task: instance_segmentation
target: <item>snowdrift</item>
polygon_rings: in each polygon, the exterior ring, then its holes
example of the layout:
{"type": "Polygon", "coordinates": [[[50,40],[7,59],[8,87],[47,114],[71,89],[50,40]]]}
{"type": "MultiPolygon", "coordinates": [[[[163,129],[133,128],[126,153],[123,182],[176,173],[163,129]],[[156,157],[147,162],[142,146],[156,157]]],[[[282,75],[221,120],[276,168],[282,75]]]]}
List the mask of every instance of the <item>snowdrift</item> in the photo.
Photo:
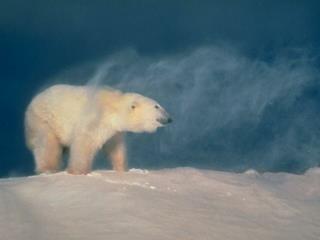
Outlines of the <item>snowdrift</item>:
{"type": "Polygon", "coordinates": [[[260,239],[295,239],[299,240],[320,239],[320,168],[311,169],[304,175],[295,175],[283,173],[268,173],[261,175],[252,170],[242,174],[218,172],[188,168],[178,168],[169,170],[149,171],[133,169],[127,173],[120,174],[112,171],[98,171],[86,176],[75,176],[62,172],[57,174],[5,179],[0,179],[0,239],[16,240],[25,239],[78,239],[136,239],[171,240],[220,239],[260,239]]]}

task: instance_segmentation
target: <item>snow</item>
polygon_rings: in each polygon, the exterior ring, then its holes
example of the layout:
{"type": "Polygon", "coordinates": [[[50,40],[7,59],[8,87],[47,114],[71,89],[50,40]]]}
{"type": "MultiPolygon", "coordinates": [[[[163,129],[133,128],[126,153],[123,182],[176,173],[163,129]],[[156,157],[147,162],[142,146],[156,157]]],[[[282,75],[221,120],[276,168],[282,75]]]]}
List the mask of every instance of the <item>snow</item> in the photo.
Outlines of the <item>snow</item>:
{"type": "Polygon", "coordinates": [[[252,169],[242,174],[200,170],[189,168],[178,168],[153,171],[134,169],[122,174],[111,171],[96,171],[86,176],[76,176],[61,172],[56,174],[4,179],[0,179],[0,239],[18,240],[23,239],[117,239],[161,240],[228,239],[246,240],[251,239],[291,239],[304,240],[320,238],[320,172],[318,168],[312,169],[303,175],[296,175],[284,173],[270,173],[260,174],[252,169]]]}

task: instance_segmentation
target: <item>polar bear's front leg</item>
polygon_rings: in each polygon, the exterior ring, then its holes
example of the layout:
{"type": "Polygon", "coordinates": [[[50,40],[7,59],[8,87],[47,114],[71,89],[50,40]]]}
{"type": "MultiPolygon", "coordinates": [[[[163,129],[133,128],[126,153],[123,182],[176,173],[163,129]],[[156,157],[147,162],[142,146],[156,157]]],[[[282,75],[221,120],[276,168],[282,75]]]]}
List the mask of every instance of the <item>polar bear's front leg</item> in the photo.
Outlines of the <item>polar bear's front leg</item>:
{"type": "Polygon", "coordinates": [[[113,169],[119,172],[127,171],[126,147],[125,143],[125,139],[124,133],[116,133],[104,146],[104,150],[110,159],[112,164],[113,169]]]}
{"type": "Polygon", "coordinates": [[[98,149],[97,148],[89,138],[82,137],[78,137],[72,144],[70,150],[70,159],[68,169],[68,173],[75,174],[85,174],[90,173],[93,160],[98,149]]]}

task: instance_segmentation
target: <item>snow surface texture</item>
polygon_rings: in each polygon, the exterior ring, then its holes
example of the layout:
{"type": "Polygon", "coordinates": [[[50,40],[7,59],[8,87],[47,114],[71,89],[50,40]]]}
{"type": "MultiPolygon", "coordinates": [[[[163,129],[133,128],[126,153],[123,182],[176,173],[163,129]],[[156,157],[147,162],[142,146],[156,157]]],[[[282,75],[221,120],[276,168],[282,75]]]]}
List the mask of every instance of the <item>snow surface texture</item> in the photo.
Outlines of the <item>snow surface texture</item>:
{"type": "Polygon", "coordinates": [[[205,239],[260,239],[291,239],[320,239],[320,168],[311,169],[304,175],[295,175],[283,173],[266,173],[261,175],[252,170],[242,174],[229,173],[182,168],[167,170],[151,171],[132,169],[127,173],[121,174],[111,171],[98,171],[85,176],[75,176],[62,172],[57,174],[5,179],[0,179],[0,239],[42,239],[131,239],[162,239],[186,240],[205,239]]]}

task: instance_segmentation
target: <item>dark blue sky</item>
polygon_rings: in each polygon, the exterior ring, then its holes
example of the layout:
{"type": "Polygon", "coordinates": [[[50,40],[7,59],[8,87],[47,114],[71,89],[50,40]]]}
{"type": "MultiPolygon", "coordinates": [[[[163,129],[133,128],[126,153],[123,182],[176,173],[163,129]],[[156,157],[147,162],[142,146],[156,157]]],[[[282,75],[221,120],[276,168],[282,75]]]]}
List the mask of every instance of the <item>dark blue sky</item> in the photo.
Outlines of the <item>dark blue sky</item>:
{"type": "MultiPolygon", "coordinates": [[[[132,160],[131,167],[147,168],[189,166],[227,170],[243,170],[252,167],[262,171],[281,171],[300,172],[319,163],[316,149],[319,129],[316,119],[320,119],[319,103],[320,97],[318,77],[315,73],[319,65],[320,23],[320,4],[316,1],[270,1],[265,0],[237,1],[105,1],[5,1],[0,2],[0,77],[2,85],[0,99],[1,112],[0,129],[2,137],[0,141],[0,176],[27,174],[32,173],[33,165],[32,156],[24,146],[23,121],[24,112],[28,103],[37,91],[50,83],[48,79],[62,71],[81,64],[105,58],[118,51],[128,48],[135,49],[139,58],[171,56],[202,47],[216,45],[226,45],[240,52],[236,59],[246,58],[249,63],[243,66],[242,74],[247,78],[246,72],[253,68],[255,61],[262,65],[271,64],[270,71],[258,66],[258,72],[265,71],[266,81],[270,82],[273,76],[270,72],[283,70],[275,68],[278,56],[291,64],[281,63],[284,68],[300,74],[306,71],[310,79],[296,87],[301,90],[288,105],[287,94],[277,96],[270,106],[263,109],[259,122],[252,122],[248,116],[231,127],[209,128],[207,133],[194,138],[189,134],[187,143],[171,150],[160,151],[154,136],[139,136],[131,147],[132,155],[140,160],[132,160]],[[261,164],[256,157],[271,151],[282,152],[268,162],[267,157],[261,164]],[[141,154],[145,151],[137,142],[144,143],[154,141],[152,152],[141,154]],[[293,143],[283,143],[283,136],[288,136],[294,129],[294,138],[300,137],[293,143]],[[155,155],[159,156],[152,161],[143,160],[155,155]],[[273,146],[277,143],[282,144],[280,149],[273,146]],[[301,117],[299,113],[306,117],[300,121],[301,117]]],[[[183,92],[184,83],[174,82],[178,90],[174,94],[183,92]]],[[[265,83],[253,78],[251,83],[243,91],[256,82],[260,86],[265,83]]],[[[162,100],[164,95],[171,93],[164,88],[159,88],[164,92],[158,96],[162,100]]],[[[190,119],[190,124],[198,124],[199,116],[190,119]]],[[[211,49],[208,56],[213,58],[218,56],[211,49]]],[[[206,104],[215,97],[202,98],[206,104]]],[[[166,138],[166,133],[160,133],[156,137],[166,138]]],[[[275,81],[270,89],[277,89],[277,81],[275,81]]],[[[181,106],[176,106],[170,111],[179,111],[181,106]]],[[[227,77],[222,80],[221,84],[231,80],[227,77]]],[[[165,104],[172,104],[164,99],[165,104]]],[[[286,72],[283,76],[290,78],[286,72]]],[[[218,78],[217,72],[212,72],[218,78]]],[[[179,121],[174,121],[178,127],[179,121]]]]}

